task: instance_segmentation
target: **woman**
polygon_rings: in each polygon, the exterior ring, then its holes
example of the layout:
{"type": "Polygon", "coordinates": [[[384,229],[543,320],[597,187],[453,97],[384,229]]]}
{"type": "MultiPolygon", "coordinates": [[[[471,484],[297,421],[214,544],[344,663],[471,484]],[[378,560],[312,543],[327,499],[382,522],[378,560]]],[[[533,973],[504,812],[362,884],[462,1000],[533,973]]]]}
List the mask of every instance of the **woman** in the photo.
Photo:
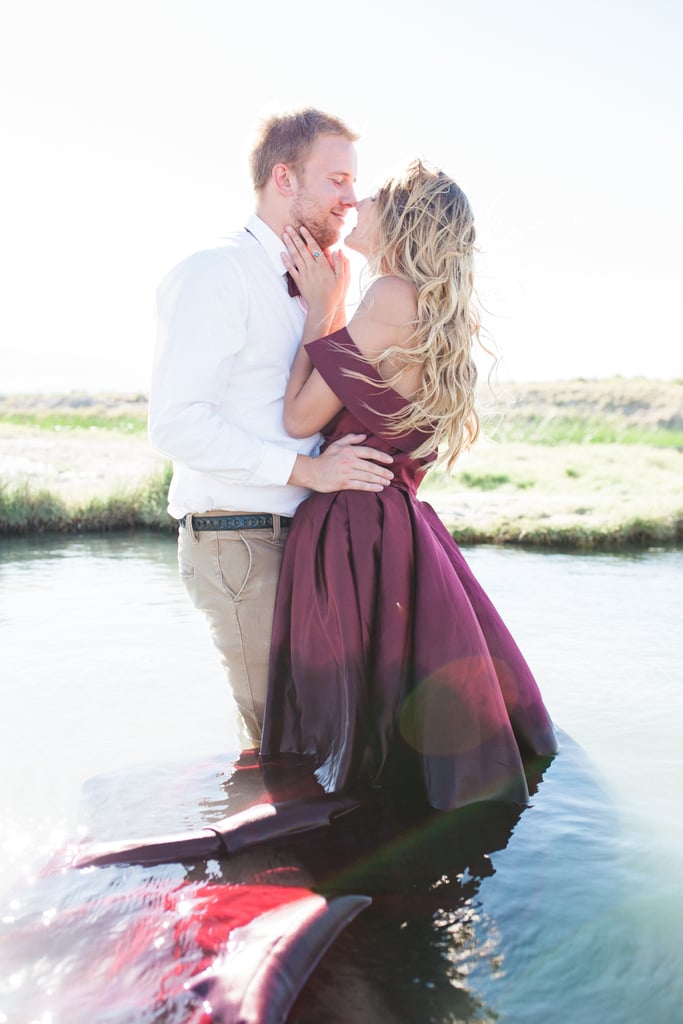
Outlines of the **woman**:
{"type": "Polygon", "coordinates": [[[341,254],[323,257],[310,233],[287,230],[285,263],[309,305],[304,333],[285,398],[285,426],[296,437],[322,428],[325,445],[348,432],[367,434],[367,443],[392,454],[393,483],[384,489],[312,495],[298,510],[286,546],[276,602],[262,755],[293,752],[313,757],[318,780],[327,791],[416,780],[431,807],[449,810],[482,799],[528,800],[522,756],[551,755],[557,750],[552,725],[535,682],[518,648],[432,507],[416,499],[417,488],[440,450],[448,468],[479,433],[473,398],[476,376],[472,350],[480,328],[471,285],[475,233],[470,203],[454,181],[416,161],[401,179],[389,181],[375,196],[358,203],[358,222],[345,243],[367,257],[375,278],[346,329],[342,309],[349,278],[348,260],[341,254]]]}

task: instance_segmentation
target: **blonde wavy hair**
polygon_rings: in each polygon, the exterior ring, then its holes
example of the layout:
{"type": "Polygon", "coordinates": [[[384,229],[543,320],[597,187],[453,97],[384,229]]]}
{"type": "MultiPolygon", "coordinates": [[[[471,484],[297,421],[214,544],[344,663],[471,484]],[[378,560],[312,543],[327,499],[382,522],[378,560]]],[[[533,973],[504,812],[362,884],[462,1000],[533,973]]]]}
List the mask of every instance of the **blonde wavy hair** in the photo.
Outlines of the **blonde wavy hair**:
{"type": "Polygon", "coordinates": [[[387,359],[400,368],[384,378],[387,385],[397,382],[404,369],[415,364],[421,369],[421,382],[406,413],[391,418],[389,431],[393,436],[418,428],[431,436],[413,453],[418,459],[438,449],[439,459],[450,470],[461,452],[476,442],[480,428],[475,402],[477,370],[473,357],[474,344],[480,339],[481,319],[472,281],[476,235],[472,210],[465,194],[448,175],[417,160],[410,163],[404,174],[385,183],[375,195],[379,224],[379,249],[371,255],[369,269],[378,275],[393,275],[410,281],[417,290],[417,314],[407,346],[388,347],[377,361],[378,369],[387,359]]]}

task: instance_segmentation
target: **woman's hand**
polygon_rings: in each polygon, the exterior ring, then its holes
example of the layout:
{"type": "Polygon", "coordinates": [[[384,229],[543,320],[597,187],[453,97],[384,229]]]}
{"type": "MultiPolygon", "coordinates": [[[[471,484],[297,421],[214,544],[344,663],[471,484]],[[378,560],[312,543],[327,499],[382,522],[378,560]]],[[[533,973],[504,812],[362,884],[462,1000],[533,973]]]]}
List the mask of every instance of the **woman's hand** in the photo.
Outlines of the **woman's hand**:
{"type": "Polygon", "coordinates": [[[303,225],[298,231],[291,227],[286,227],[283,238],[287,251],[282,257],[284,264],[297,285],[308,307],[310,317],[326,324],[328,330],[344,325],[343,308],[350,281],[350,263],[342,252],[329,253],[320,250],[310,232],[303,225]]]}

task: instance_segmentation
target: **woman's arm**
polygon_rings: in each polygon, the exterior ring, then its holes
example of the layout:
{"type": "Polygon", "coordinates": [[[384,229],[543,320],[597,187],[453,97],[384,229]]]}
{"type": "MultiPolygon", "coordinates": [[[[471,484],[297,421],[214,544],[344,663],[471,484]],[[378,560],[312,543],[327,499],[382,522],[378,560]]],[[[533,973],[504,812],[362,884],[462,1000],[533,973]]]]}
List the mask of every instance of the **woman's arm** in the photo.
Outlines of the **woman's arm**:
{"type": "Polygon", "coordinates": [[[287,227],[284,236],[287,253],[283,255],[283,261],[307,305],[307,314],[301,342],[291,369],[285,395],[284,420],[285,429],[292,437],[306,437],[318,430],[331,420],[342,407],[342,403],[313,367],[305,349],[306,343],[327,335],[344,326],[346,321],[344,303],[349,283],[349,262],[341,252],[323,253],[314,258],[313,253],[320,252],[310,232],[302,227],[298,233],[287,227]]]}
{"type": "MultiPolygon", "coordinates": [[[[314,298],[309,310],[301,346],[295,359],[285,397],[284,426],[292,436],[307,436],[325,425],[341,409],[342,404],[334,392],[314,368],[303,347],[306,343],[343,326],[343,322],[335,326],[330,303],[326,306],[314,298]],[[322,325],[327,331],[318,330],[322,325]],[[321,321],[326,315],[329,319],[321,321]]],[[[348,326],[349,332],[360,352],[373,362],[390,346],[402,347],[409,343],[417,308],[415,289],[410,282],[394,277],[384,277],[376,280],[368,290],[348,326]]],[[[407,398],[416,392],[419,383],[420,367],[410,366],[404,369],[394,387],[407,398]]],[[[296,280],[292,252],[301,266],[313,257],[299,252],[290,239],[288,268],[296,280]]],[[[386,377],[402,370],[400,364],[393,359],[390,364],[379,368],[386,377]]]]}

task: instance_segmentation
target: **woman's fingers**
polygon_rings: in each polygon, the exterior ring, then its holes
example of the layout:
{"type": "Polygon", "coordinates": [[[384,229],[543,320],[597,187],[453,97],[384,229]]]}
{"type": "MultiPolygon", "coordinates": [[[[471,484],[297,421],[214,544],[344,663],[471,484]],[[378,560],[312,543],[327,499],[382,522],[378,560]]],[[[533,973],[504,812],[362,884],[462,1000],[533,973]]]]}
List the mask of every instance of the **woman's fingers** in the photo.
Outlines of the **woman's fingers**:
{"type": "Polygon", "coordinates": [[[307,246],[313,258],[316,259],[323,255],[323,252],[315,239],[311,233],[306,227],[302,225],[299,230],[301,235],[307,246]]]}
{"type": "Polygon", "coordinates": [[[317,242],[309,230],[302,226],[296,229],[289,225],[283,231],[283,239],[287,252],[282,256],[284,265],[295,281],[309,308],[337,310],[343,302],[348,290],[349,280],[349,262],[343,254],[330,252],[317,247],[317,242]]]}
{"type": "Polygon", "coordinates": [[[285,228],[284,236],[284,240],[291,253],[295,254],[304,259],[317,259],[322,255],[321,251],[315,247],[315,242],[309,232],[305,232],[310,240],[310,245],[302,236],[302,232],[306,230],[301,227],[298,231],[289,226],[285,228]]]}
{"type": "Polygon", "coordinates": [[[284,230],[283,239],[292,260],[298,267],[305,259],[308,251],[300,236],[292,228],[288,227],[284,230]]]}
{"type": "Polygon", "coordinates": [[[339,250],[334,253],[335,263],[335,270],[336,276],[343,279],[347,279],[350,274],[350,262],[343,252],[339,250]]]}

